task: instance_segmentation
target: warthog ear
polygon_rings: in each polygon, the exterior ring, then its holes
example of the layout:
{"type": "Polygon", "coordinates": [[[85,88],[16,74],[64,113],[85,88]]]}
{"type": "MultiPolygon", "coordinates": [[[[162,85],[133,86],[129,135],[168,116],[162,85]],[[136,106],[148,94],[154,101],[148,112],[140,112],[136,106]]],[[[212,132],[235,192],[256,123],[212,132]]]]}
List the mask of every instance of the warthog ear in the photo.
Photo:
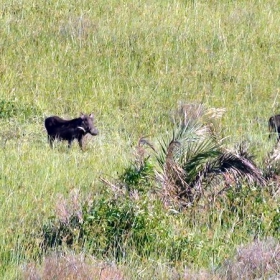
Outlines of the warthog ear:
{"type": "Polygon", "coordinates": [[[83,128],[84,127],[79,126],[77,128],[85,132],[87,131],[83,128]]]}
{"type": "Polygon", "coordinates": [[[93,113],[92,112],[89,116],[93,121],[94,117],[93,113]]]}
{"type": "Polygon", "coordinates": [[[80,116],[83,120],[85,118],[85,114],[81,112],[80,115],[80,116]]]}

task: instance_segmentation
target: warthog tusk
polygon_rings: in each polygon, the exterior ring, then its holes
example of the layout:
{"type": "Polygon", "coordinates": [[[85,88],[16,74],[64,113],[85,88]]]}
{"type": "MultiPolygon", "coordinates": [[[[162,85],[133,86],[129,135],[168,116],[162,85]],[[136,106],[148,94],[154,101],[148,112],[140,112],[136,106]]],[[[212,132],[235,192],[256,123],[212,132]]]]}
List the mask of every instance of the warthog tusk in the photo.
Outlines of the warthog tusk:
{"type": "Polygon", "coordinates": [[[78,129],[80,129],[84,131],[85,133],[86,131],[83,127],[79,126],[78,126],[78,129]]]}

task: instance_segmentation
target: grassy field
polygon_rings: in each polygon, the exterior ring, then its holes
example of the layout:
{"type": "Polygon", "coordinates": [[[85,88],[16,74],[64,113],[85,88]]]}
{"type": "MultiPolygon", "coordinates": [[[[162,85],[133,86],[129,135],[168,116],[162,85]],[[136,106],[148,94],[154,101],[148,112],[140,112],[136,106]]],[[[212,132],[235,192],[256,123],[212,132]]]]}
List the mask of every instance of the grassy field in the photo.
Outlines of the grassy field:
{"type": "MultiPolygon", "coordinates": [[[[39,265],[47,254],[42,256],[36,239],[49,218],[56,215],[57,205],[75,191],[79,191],[79,204],[90,197],[101,198],[108,187],[99,178],[115,181],[133,161],[133,152],[139,138],[147,135],[157,149],[159,141],[172,131],[172,117],[182,104],[201,103],[207,108],[225,108],[224,116],[218,120],[219,137],[224,139],[226,147],[231,148],[243,140],[248,144],[257,164],[263,168],[266,154],[273,149],[274,141],[268,141],[267,121],[270,116],[280,111],[280,68],[279,59],[280,37],[280,1],[116,1],[14,0],[0,3],[0,128],[0,225],[0,279],[21,279],[23,267],[32,262],[39,265]],[[48,145],[44,124],[44,118],[51,115],[57,115],[67,118],[79,117],[80,112],[94,113],[100,136],[87,138],[86,150],[81,152],[76,142],[70,151],[65,143],[57,143],[53,151],[48,145]]],[[[261,239],[270,235],[271,218],[269,205],[275,210],[279,199],[277,195],[268,196],[266,190],[256,191],[245,196],[256,200],[254,194],[267,202],[260,205],[253,201],[242,213],[249,222],[240,224],[240,218],[231,217],[226,227],[221,221],[221,215],[230,211],[227,205],[216,204],[211,211],[212,216],[200,211],[194,215],[192,211],[174,216],[155,202],[158,213],[153,211],[149,230],[171,229],[162,240],[182,241],[181,236],[188,237],[188,246],[181,242],[183,256],[190,257],[171,260],[168,245],[161,244],[163,250],[141,258],[133,250],[117,264],[122,279],[207,279],[204,270],[210,273],[234,255],[236,248],[253,241],[256,232],[250,232],[251,222],[256,221],[253,213],[262,220],[261,239]]],[[[89,242],[75,250],[75,254],[91,254],[92,249],[89,242]]],[[[108,256],[97,260],[115,262],[108,256]]],[[[108,270],[108,280],[116,272],[108,270]]],[[[147,195],[140,204],[150,200],[147,195]]],[[[59,279],[46,276],[40,279],[59,279]]]]}

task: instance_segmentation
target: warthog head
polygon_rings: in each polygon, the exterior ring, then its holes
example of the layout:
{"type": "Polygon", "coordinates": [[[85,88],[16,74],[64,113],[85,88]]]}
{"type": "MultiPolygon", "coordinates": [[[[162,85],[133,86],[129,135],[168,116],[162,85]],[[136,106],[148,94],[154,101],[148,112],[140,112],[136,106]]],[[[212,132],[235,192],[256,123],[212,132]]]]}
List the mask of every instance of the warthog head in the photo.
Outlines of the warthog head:
{"type": "Polygon", "coordinates": [[[95,128],[93,121],[94,121],[94,117],[93,114],[88,115],[81,113],[82,125],[78,127],[80,129],[84,131],[84,133],[89,133],[94,136],[98,135],[99,131],[95,128]]]}

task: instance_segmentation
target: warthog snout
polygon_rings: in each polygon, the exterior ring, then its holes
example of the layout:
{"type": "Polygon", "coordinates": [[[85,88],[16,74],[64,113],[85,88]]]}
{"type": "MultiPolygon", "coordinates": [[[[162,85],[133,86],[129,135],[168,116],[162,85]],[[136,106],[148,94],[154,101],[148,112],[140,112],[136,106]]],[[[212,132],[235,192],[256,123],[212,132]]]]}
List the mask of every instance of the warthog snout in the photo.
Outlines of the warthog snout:
{"type": "Polygon", "coordinates": [[[95,129],[91,129],[90,134],[94,136],[97,136],[99,133],[98,129],[94,128],[95,129]]]}

